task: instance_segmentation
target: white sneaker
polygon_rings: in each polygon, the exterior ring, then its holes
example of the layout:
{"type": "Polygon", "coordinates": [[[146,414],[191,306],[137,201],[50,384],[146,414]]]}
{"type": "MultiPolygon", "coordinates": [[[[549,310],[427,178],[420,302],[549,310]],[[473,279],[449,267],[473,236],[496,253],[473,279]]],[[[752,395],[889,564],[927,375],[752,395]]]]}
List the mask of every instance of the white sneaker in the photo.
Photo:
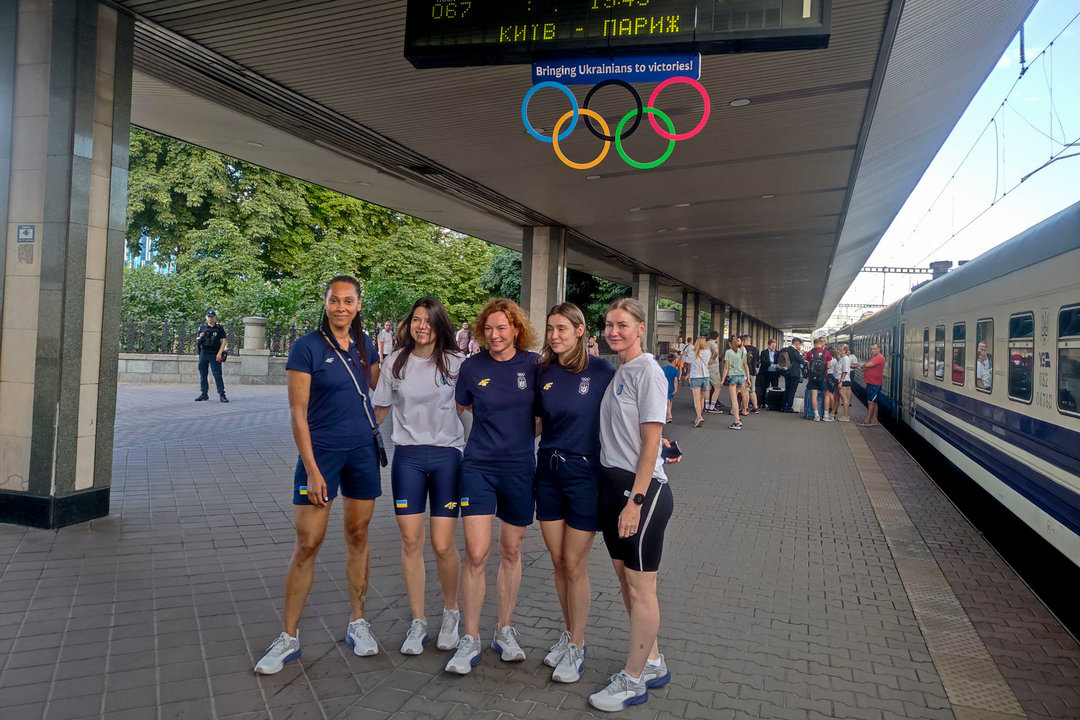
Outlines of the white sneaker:
{"type": "Polygon", "coordinates": [[[590,705],[602,711],[611,712],[619,711],[628,707],[645,703],[648,698],[648,692],[644,682],[635,683],[623,670],[616,674],[611,676],[609,684],[602,690],[590,696],[589,701],[590,705]]]}
{"type": "Polygon", "coordinates": [[[481,660],[481,653],[479,640],[469,635],[463,635],[460,640],[455,653],[445,667],[445,671],[461,675],[467,675],[481,660]]]}
{"type": "Polygon", "coordinates": [[[269,675],[278,673],[283,669],[284,665],[300,658],[301,654],[300,643],[298,637],[292,637],[283,631],[273,642],[265,654],[255,666],[254,671],[259,674],[269,675]]]}
{"type": "Polygon", "coordinates": [[[444,608],[441,627],[436,645],[439,650],[450,650],[457,647],[459,640],[460,610],[450,610],[444,608]]]}
{"type": "Polygon", "coordinates": [[[823,419],[824,422],[834,422],[835,418],[832,417],[828,414],[826,414],[823,419]]]}
{"type": "Polygon", "coordinates": [[[818,415],[815,413],[813,420],[817,422],[821,422],[822,420],[822,418],[818,415]]]}
{"type": "Polygon", "coordinates": [[[557,667],[562,656],[570,642],[570,635],[568,631],[563,631],[560,635],[559,640],[551,647],[549,652],[544,658],[543,663],[548,666],[553,668],[557,667]]]}
{"type": "Polygon", "coordinates": [[[842,416],[837,418],[838,421],[843,422],[850,422],[850,417],[848,416],[842,416]]]}
{"type": "Polygon", "coordinates": [[[425,644],[429,641],[429,637],[427,633],[427,622],[414,617],[412,621],[403,644],[400,649],[401,653],[407,655],[418,655],[422,653],[425,644]]]}
{"type": "Polygon", "coordinates": [[[571,642],[568,645],[552,675],[552,679],[557,682],[564,683],[572,683],[579,680],[581,671],[584,667],[584,649],[571,642]]]}
{"type": "Polygon", "coordinates": [[[365,619],[361,618],[349,623],[345,640],[346,643],[353,648],[354,654],[358,656],[371,656],[378,653],[378,645],[370,631],[370,625],[365,619]]]}
{"type": "Polygon", "coordinates": [[[526,656],[517,639],[517,631],[510,625],[496,631],[491,647],[495,651],[500,653],[501,659],[505,662],[517,662],[525,660],[526,656]]]}

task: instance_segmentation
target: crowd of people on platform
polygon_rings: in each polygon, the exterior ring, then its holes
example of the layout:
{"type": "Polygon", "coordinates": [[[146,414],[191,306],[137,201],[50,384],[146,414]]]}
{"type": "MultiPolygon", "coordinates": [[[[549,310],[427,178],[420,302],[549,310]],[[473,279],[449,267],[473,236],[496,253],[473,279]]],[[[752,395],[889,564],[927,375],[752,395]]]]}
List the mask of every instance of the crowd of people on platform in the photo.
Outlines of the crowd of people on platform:
{"type": "Polygon", "coordinates": [[[802,339],[796,336],[788,346],[778,350],[776,340],[770,339],[762,351],[752,344],[752,335],[734,335],[728,338],[722,353],[716,330],[695,339],[679,337],[674,350],[668,354],[664,372],[668,382],[668,422],[672,422],[671,403],[680,385],[689,386],[694,398],[694,427],[701,428],[704,423],[704,415],[730,413],[735,419],[728,427],[733,430],[742,430],[742,417],[759,413],[761,408],[795,414],[796,395],[800,384],[806,382],[803,400],[803,418],[815,421],[850,421],[851,390],[854,370],[861,366],[867,392],[868,414],[861,426],[877,426],[877,396],[881,389],[885,359],[876,343],[870,347],[871,357],[861,364],[848,345],[827,346],[824,336],[815,338],[810,349],[804,353],[802,339]]]}
{"type": "MultiPolygon", "coordinates": [[[[327,530],[330,506],[342,495],[350,614],[344,639],[358,657],[380,652],[365,611],[370,566],[368,528],[381,492],[380,467],[388,464],[379,425],[392,414],[393,457],[390,484],[401,541],[401,567],[412,618],[399,651],[408,656],[422,653],[431,636],[425,604],[425,512],[443,601],[435,647],[452,652],[445,672],[464,675],[481,662],[480,615],[487,588],[486,566],[491,551],[498,551],[498,618],[490,646],[504,663],[526,659],[513,619],[522,573],[521,545],[528,526],[537,518],[554,567],[555,595],[562,609],[563,630],[545,657],[555,682],[577,682],[584,664],[591,594],[587,562],[596,532],[602,532],[628,615],[630,644],[625,664],[588,702],[598,710],[615,711],[647,701],[649,689],[667,684],[671,676],[657,643],[660,617],[656,586],[665,530],[674,505],[664,465],[680,460],[676,447],[661,436],[669,411],[665,371],[643,347],[645,312],[636,299],[617,299],[607,310],[604,333],[620,367],[598,356],[596,337],[587,335],[582,310],[567,302],[549,310],[540,354],[534,352],[534,331],[524,311],[511,300],[493,299],[456,333],[443,303],[432,297],[419,298],[397,328],[387,322],[373,343],[360,321],[361,291],[356,279],[340,275],[327,284],[320,327],[293,343],[286,366],[292,429],[299,455],[294,472],[293,500],[296,542],[286,577],[282,629],[254,670],[271,675],[301,656],[299,620],[313,582],[314,565],[327,530]],[[454,540],[459,515],[464,529],[464,557],[454,540]],[[472,428],[466,441],[461,415],[472,413],[472,428]],[[492,548],[492,531],[498,519],[498,540],[492,548]]],[[[731,354],[732,376],[745,355],[731,354]]]]}

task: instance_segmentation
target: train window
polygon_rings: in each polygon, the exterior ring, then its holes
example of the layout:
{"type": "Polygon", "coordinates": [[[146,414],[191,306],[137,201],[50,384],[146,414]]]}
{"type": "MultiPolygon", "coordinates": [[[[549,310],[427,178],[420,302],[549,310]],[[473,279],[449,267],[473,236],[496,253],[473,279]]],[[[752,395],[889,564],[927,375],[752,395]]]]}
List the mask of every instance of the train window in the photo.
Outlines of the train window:
{"type": "Polygon", "coordinates": [[[1034,317],[1032,312],[1010,316],[1008,349],[1009,353],[1008,388],[1008,398],[1029,404],[1032,400],[1033,384],[1033,365],[1034,317]]]}
{"type": "Polygon", "coordinates": [[[992,355],[994,338],[993,319],[984,319],[978,321],[976,328],[976,335],[977,351],[975,369],[975,389],[985,392],[991,392],[993,380],[993,359],[992,355]]]}
{"type": "Polygon", "coordinates": [[[935,327],[934,364],[934,373],[935,379],[943,380],[945,371],[945,325],[940,325],[935,327]]]}
{"type": "Polygon", "coordinates": [[[928,377],[929,367],[930,349],[929,332],[929,328],[925,326],[923,336],[922,373],[924,377],[928,377]]]}
{"type": "Polygon", "coordinates": [[[1080,304],[1060,309],[1058,323],[1058,407],[1061,412],[1080,416],[1080,304]]]}
{"type": "Polygon", "coordinates": [[[963,385],[965,381],[966,337],[966,323],[955,323],[952,329],[952,372],[951,370],[953,384],[959,385],[963,385]]]}

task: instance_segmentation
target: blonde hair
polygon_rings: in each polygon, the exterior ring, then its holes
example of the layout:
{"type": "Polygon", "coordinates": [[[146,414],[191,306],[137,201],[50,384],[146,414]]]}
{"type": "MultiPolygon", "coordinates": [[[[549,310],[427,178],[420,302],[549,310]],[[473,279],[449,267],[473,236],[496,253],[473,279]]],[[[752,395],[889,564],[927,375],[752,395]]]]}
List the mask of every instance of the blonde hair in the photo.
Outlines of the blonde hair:
{"type": "Polygon", "coordinates": [[[473,334],[482,348],[489,349],[484,332],[484,327],[489,317],[496,312],[503,312],[516,331],[515,347],[519,350],[528,350],[535,346],[535,336],[526,313],[518,304],[511,300],[504,298],[493,298],[485,306],[475,320],[473,334]]]}
{"type": "MultiPolygon", "coordinates": [[[[616,310],[622,310],[633,316],[638,323],[645,324],[645,310],[641,303],[637,300],[630,297],[616,299],[611,302],[605,312],[605,316],[616,310]]],[[[639,342],[639,346],[643,347],[643,343],[639,342]]],[[[645,339],[643,335],[642,341],[645,339]]]]}
{"type": "MultiPolygon", "coordinates": [[[[582,335],[578,337],[574,348],[570,351],[568,362],[563,367],[574,375],[586,370],[588,363],[587,337],[584,332],[585,320],[582,311],[575,304],[566,302],[554,306],[547,312],[547,319],[556,314],[566,318],[575,329],[579,327],[583,329],[582,335]]],[[[558,354],[554,352],[550,346],[547,332],[545,331],[541,355],[544,368],[548,367],[552,362],[559,364],[558,354]]]]}
{"type": "Polygon", "coordinates": [[[846,355],[850,353],[850,349],[848,345],[844,343],[841,343],[838,348],[841,355],[846,355]]]}
{"type": "Polygon", "coordinates": [[[694,347],[694,353],[696,358],[700,358],[700,350],[707,348],[707,340],[705,336],[699,336],[695,342],[694,347]]]}

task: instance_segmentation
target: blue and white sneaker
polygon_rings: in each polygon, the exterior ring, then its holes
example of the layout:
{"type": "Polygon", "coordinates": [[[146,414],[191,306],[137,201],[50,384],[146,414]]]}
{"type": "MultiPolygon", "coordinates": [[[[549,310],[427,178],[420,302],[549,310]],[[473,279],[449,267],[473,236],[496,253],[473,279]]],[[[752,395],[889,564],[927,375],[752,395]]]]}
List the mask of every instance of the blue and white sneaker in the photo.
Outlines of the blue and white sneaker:
{"type": "Polygon", "coordinates": [[[445,666],[445,671],[461,675],[467,675],[481,660],[481,651],[479,639],[469,635],[465,635],[460,638],[455,654],[445,666]]]}
{"type": "Polygon", "coordinates": [[[426,621],[415,618],[412,621],[403,644],[400,649],[401,653],[407,655],[418,655],[422,653],[424,647],[429,640],[426,621]]]}
{"type": "Polygon", "coordinates": [[[656,666],[646,663],[643,674],[643,680],[647,688],[658,688],[668,684],[671,678],[664,656],[661,653],[660,660],[660,664],[656,666]]]}
{"type": "Polygon", "coordinates": [[[648,692],[644,682],[634,682],[623,670],[616,674],[611,676],[609,684],[602,690],[589,697],[589,702],[593,707],[606,712],[615,712],[631,706],[643,704],[648,700],[648,692]]]}
{"type": "Polygon", "coordinates": [[[584,649],[571,642],[568,645],[552,675],[552,679],[557,682],[564,683],[572,683],[578,681],[585,664],[584,659],[584,649]]]}
{"type": "Polygon", "coordinates": [[[364,618],[360,618],[349,623],[345,639],[346,643],[353,648],[354,654],[358,656],[371,656],[378,653],[378,645],[370,631],[370,625],[364,618]]]}
{"type": "Polygon", "coordinates": [[[517,639],[517,630],[509,625],[501,629],[497,630],[492,641],[491,648],[500,654],[502,661],[507,662],[519,662],[525,660],[526,654],[520,645],[517,639]]]}
{"type": "Polygon", "coordinates": [[[556,644],[552,645],[549,652],[544,658],[543,663],[548,666],[553,668],[557,667],[561,658],[570,642],[570,633],[567,631],[563,631],[556,644]]]}
{"type": "Polygon", "coordinates": [[[269,675],[279,673],[287,663],[297,660],[301,657],[301,649],[298,637],[292,637],[283,631],[273,642],[265,654],[255,666],[254,671],[259,674],[269,675]]]}

